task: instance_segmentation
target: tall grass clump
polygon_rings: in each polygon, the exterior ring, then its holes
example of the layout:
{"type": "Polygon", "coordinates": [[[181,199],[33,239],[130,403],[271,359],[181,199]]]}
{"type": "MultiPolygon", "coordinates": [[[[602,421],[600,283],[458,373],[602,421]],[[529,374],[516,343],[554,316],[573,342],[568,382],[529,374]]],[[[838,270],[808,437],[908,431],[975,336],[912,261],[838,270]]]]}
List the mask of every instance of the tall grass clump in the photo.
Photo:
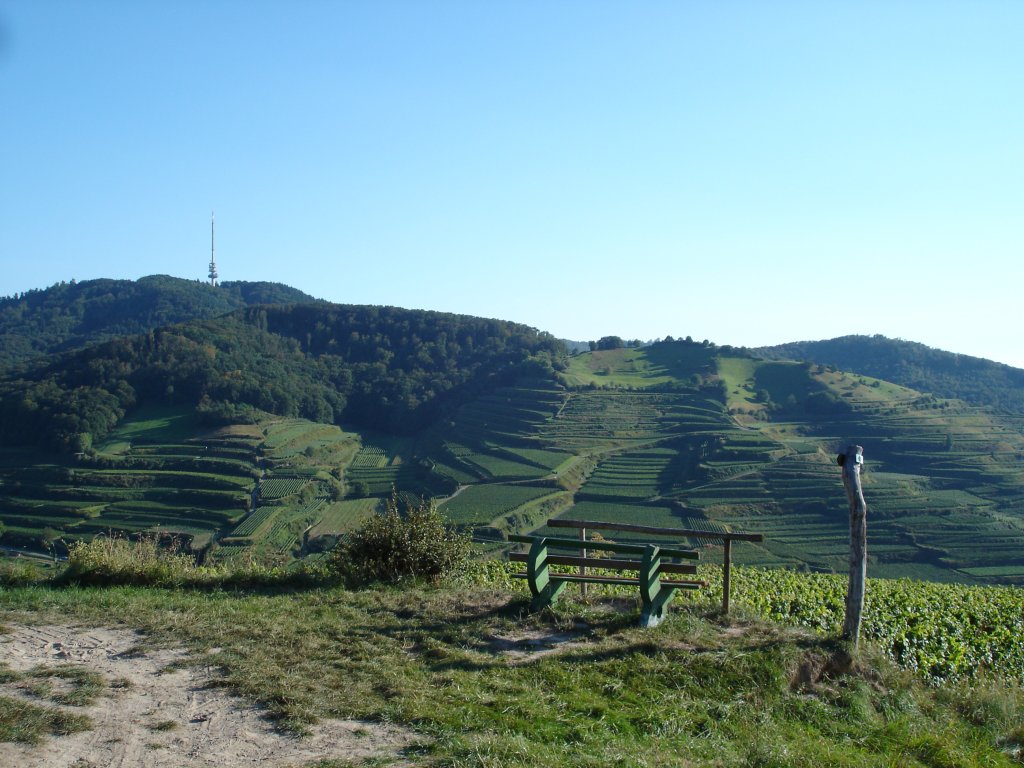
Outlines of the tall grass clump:
{"type": "Polygon", "coordinates": [[[457,573],[468,560],[470,552],[470,538],[447,525],[433,503],[422,499],[416,502],[401,498],[394,491],[387,501],[383,512],[368,519],[358,528],[343,538],[332,552],[332,562],[337,572],[349,586],[361,586],[377,582],[394,583],[417,578],[437,581],[457,573]]]}
{"type": "Polygon", "coordinates": [[[202,588],[227,588],[300,587],[325,586],[338,578],[330,569],[319,563],[300,563],[290,567],[270,566],[255,562],[239,565],[202,566],[198,564],[193,556],[162,545],[158,536],[144,536],[135,540],[111,535],[73,544],[69,550],[68,565],[54,581],[59,585],[109,586],[118,585],[202,588]]]}
{"type": "Polygon", "coordinates": [[[0,559],[0,587],[18,587],[34,583],[42,578],[42,571],[37,565],[26,558],[19,557],[0,559]]]}
{"type": "Polygon", "coordinates": [[[97,537],[88,542],[80,541],[70,545],[68,557],[68,565],[58,579],[58,583],[74,583],[93,586],[103,586],[129,584],[142,586],[183,584],[197,580],[200,575],[200,569],[192,556],[162,547],[157,537],[143,537],[135,540],[113,535],[97,537]]]}

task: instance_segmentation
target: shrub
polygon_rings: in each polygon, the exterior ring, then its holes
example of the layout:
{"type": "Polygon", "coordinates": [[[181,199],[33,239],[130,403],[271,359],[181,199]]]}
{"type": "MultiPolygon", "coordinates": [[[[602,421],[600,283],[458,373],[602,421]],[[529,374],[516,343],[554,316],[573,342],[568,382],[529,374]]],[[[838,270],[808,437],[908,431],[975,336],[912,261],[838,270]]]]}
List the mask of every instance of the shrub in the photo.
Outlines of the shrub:
{"type": "Polygon", "coordinates": [[[393,492],[382,513],[371,518],[341,540],[332,553],[332,560],[338,573],[348,584],[355,586],[378,582],[396,582],[413,578],[424,578],[436,581],[451,575],[467,562],[470,546],[469,537],[447,526],[432,502],[421,499],[417,502],[401,499],[393,492]]]}

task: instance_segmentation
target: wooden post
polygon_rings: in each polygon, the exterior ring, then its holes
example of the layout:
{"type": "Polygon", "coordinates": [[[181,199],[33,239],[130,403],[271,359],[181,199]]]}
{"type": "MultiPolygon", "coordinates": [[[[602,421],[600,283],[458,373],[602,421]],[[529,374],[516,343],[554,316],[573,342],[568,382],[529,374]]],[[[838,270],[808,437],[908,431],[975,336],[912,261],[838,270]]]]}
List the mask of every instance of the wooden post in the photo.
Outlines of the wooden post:
{"type": "Polygon", "coordinates": [[[849,584],[846,600],[843,636],[858,646],[866,584],[867,550],[867,535],[866,524],[867,506],[863,495],[861,483],[861,468],[863,464],[863,448],[858,445],[849,445],[845,454],[838,455],[837,460],[843,469],[842,476],[849,502],[850,530],[849,584]]]}
{"type": "Polygon", "coordinates": [[[729,614],[731,574],[731,538],[726,537],[724,541],[723,570],[723,586],[722,609],[723,616],[729,614]]]}
{"type": "MultiPolygon", "coordinates": [[[[585,598],[588,594],[588,584],[585,582],[581,582],[581,595],[585,598]]],[[[579,537],[581,541],[586,541],[586,528],[581,527],[579,530],[579,537]]],[[[587,572],[587,567],[584,565],[579,565],[579,574],[582,576],[586,576],[587,572]]],[[[585,558],[588,556],[587,548],[583,548],[581,551],[582,557],[585,558]]]]}

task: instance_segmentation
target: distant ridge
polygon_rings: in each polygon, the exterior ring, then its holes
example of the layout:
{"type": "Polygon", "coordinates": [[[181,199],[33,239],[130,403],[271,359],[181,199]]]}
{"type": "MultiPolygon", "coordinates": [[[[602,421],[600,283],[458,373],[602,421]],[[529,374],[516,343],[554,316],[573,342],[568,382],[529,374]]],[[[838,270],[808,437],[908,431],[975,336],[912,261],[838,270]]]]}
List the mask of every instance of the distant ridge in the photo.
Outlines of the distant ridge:
{"type": "Polygon", "coordinates": [[[910,388],[948,398],[958,398],[974,405],[988,405],[1018,414],[1024,414],[1024,370],[981,358],[939,350],[920,343],[888,338],[881,335],[850,335],[829,340],[796,342],[750,350],[753,354],[774,360],[790,359],[825,365],[890,381],[910,388]]]}
{"type": "Polygon", "coordinates": [[[54,353],[76,349],[107,340],[185,321],[208,319],[254,304],[312,303],[318,300],[294,288],[271,282],[225,282],[218,286],[164,275],[152,275],[135,280],[98,279],[78,282],[60,282],[50,287],[0,299],[0,367],[54,353]]]}
{"type": "MultiPolygon", "coordinates": [[[[102,279],[65,282],[0,299],[0,368],[9,368],[56,353],[65,352],[183,322],[211,319],[248,306],[323,303],[310,295],[280,283],[232,281],[213,286],[203,282],[155,274],[135,280],[102,279]]],[[[934,349],[923,344],[875,335],[850,335],[829,340],[801,341],[747,350],[768,360],[800,360],[871,376],[942,397],[961,399],[971,404],[994,407],[1010,413],[1024,415],[1024,370],[976,357],[934,349]]],[[[590,347],[586,342],[563,341],[568,350],[581,353],[590,347]]]]}

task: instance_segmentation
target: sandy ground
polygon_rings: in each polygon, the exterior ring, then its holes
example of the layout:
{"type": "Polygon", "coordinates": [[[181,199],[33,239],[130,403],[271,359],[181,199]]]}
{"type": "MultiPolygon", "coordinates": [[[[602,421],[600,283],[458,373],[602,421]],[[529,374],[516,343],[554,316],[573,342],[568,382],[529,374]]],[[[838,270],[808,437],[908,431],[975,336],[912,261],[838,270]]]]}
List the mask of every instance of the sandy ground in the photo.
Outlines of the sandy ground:
{"type": "MultiPolygon", "coordinates": [[[[355,721],[322,721],[307,738],[293,738],[275,731],[259,711],[210,684],[215,672],[200,663],[189,664],[184,650],[138,651],[141,636],[125,629],[86,629],[63,626],[9,626],[10,633],[0,634],[0,661],[15,671],[78,664],[102,676],[107,687],[91,706],[67,708],[93,719],[94,729],[66,736],[50,736],[40,745],[0,744],[0,763],[7,768],[148,768],[269,766],[301,766],[331,758],[358,762],[365,758],[379,758],[389,765],[405,765],[397,752],[414,740],[412,734],[399,728],[355,721]]],[[[50,706],[62,706],[33,697],[14,683],[0,685],[0,694],[22,698],[50,706]]]]}

